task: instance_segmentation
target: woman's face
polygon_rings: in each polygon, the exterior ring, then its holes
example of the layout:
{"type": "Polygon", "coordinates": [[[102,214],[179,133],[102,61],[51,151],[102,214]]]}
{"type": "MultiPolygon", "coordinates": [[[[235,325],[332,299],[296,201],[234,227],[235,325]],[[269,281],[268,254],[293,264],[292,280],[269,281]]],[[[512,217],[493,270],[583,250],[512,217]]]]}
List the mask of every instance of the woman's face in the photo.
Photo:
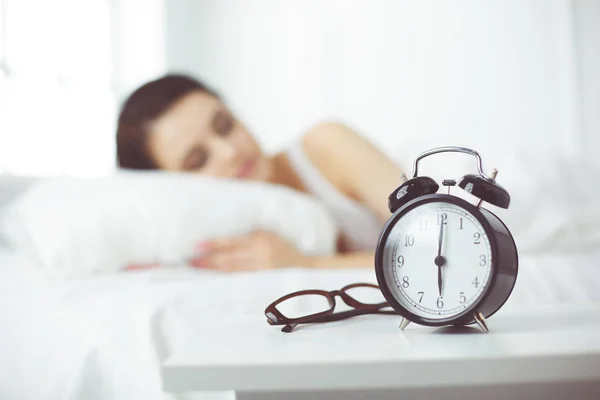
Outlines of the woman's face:
{"type": "Polygon", "coordinates": [[[245,128],[214,95],[201,91],[194,91],[179,100],[151,124],[148,139],[148,147],[151,155],[160,169],[175,171],[184,171],[219,177],[267,181],[271,175],[270,164],[257,143],[245,128]]]}

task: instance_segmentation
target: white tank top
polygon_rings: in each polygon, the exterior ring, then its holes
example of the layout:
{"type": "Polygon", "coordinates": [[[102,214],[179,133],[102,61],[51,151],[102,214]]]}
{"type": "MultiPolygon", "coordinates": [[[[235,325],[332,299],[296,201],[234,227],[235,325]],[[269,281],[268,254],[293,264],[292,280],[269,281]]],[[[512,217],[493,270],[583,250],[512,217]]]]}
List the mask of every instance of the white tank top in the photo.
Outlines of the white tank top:
{"type": "Polygon", "coordinates": [[[343,194],[328,181],[306,155],[300,140],[294,144],[287,152],[289,161],[308,191],[312,193],[329,211],[336,223],[340,232],[344,250],[353,251],[374,251],[383,224],[374,213],[361,204],[343,194]]]}

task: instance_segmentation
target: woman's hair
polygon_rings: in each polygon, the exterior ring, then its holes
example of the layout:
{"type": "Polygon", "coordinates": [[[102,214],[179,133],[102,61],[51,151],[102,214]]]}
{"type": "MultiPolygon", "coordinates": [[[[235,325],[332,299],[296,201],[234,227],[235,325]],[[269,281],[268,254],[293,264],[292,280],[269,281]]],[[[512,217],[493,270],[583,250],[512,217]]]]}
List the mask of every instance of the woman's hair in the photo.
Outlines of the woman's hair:
{"type": "Polygon", "coordinates": [[[169,74],[146,83],[130,94],[123,104],[119,114],[116,138],[117,156],[118,165],[123,168],[134,169],[157,169],[158,167],[148,151],[147,139],[150,123],[157,119],[179,100],[193,91],[202,91],[218,97],[216,93],[201,82],[188,76],[180,74],[169,74]]]}

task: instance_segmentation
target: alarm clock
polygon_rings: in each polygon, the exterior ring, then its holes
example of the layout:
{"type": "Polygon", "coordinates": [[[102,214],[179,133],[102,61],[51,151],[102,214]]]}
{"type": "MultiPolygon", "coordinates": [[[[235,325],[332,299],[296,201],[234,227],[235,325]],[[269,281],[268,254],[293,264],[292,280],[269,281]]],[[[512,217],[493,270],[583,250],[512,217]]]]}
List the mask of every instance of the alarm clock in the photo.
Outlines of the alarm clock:
{"type": "Polygon", "coordinates": [[[484,332],[488,332],[487,319],[502,307],[514,288],[518,271],[518,254],[515,242],[508,228],[498,216],[482,206],[484,202],[506,209],[510,206],[510,194],[495,181],[498,172],[495,168],[489,176],[484,173],[480,155],[472,149],[451,146],[432,149],[418,155],[414,162],[412,179],[408,179],[403,175],[403,183],[390,194],[388,204],[391,214],[380,234],[375,253],[375,270],[380,289],[391,307],[403,317],[399,327],[403,331],[410,322],[426,326],[461,326],[477,323],[484,332]],[[477,160],[478,174],[467,174],[457,182],[451,178],[443,180],[442,185],[447,187],[447,193],[438,193],[440,186],[433,178],[418,175],[418,164],[423,158],[442,152],[455,152],[473,155],[477,160]],[[471,194],[476,201],[471,202],[450,193],[454,185],[471,194]]]}

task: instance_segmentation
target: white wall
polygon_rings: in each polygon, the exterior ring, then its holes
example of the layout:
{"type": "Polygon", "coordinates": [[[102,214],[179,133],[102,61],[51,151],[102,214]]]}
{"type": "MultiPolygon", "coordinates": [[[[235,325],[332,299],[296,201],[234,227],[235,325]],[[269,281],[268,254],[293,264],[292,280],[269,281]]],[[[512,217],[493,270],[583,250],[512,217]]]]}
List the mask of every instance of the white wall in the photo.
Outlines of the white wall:
{"type": "Polygon", "coordinates": [[[56,0],[51,2],[11,1],[0,2],[4,27],[0,31],[0,40],[5,47],[6,72],[0,71],[0,174],[39,175],[77,174],[88,175],[104,174],[114,164],[113,123],[115,116],[114,98],[109,90],[110,69],[112,62],[110,36],[110,5],[105,1],[56,0]]]}
{"type": "Polygon", "coordinates": [[[164,0],[113,0],[111,10],[111,39],[113,58],[112,88],[120,101],[132,90],[146,81],[166,72],[165,17],[164,0]]]}
{"type": "Polygon", "coordinates": [[[600,148],[600,1],[592,0],[573,0],[573,17],[577,48],[578,87],[580,95],[581,119],[581,127],[585,135],[585,147],[589,158],[595,160],[600,164],[600,158],[598,152],[600,148]]]}
{"type": "Polygon", "coordinates": [[[569,0],[484,1],[311,0],[171,0],[165,4],[167,69],[194,73],[221,91],[234,109],[270,150],[283,146],[317,121],[328,118],[342,119],[370,137],[386,151],[401,160],[429,147],[449,144],[473,147],[485,154],[497,154],[497,150],[517,146],[562,153],[570,157],[578,155],[589,140],[582,136],[577,73],[573,10],[569,0]]]}

